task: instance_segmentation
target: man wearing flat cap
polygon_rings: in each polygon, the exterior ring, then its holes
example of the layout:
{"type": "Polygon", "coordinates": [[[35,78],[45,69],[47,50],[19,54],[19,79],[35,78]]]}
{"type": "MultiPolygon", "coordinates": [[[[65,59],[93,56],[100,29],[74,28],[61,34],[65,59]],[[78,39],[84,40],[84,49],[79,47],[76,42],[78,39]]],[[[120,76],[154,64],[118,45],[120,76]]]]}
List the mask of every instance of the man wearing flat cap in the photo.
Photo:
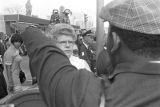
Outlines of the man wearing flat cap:
{"type": "MultiPolygon", "coordinates": [[[[102,9],[100,16],[104,21],[108,21],[110,23],[106,54],[106,68],[106,72],[109,72],[109,80],[111,84],[108,87],[105,95],[106,107],[159,107],[160,103],[160,37],[160,0],[114,0],[102,9]]],[[[48,39],[41,31],[34,28],[29,28],[24,32],[22,33],[22,37],[26,46],[29,55],[31,68],[31,72],[36,72],[39,87],[41,95],[48,107],[99,107],[102,88],[100,80],[93,73],[83,70],[79,70],[79,72],[74,72],[78,70],[71,65],[68,58],[60,49],[56,47],[52,40],[48,39]]]]}
{"type": "MultiPolygon", "coordinates": [[[[100,16],[104,21],[108,21],[110,25],[109,30],[107,46],[107,50],[108,60],[106,64],[107,69],[104,73],[108,71],[110,75],[108,77],[111,83],[110,87],[108,89],[106,99],[106,107],[160,107],[160,0],[115,0],[106,6],[102,8],[100,16]]],[[[98,68],[98,72],[102,73],[98,68]]]]}

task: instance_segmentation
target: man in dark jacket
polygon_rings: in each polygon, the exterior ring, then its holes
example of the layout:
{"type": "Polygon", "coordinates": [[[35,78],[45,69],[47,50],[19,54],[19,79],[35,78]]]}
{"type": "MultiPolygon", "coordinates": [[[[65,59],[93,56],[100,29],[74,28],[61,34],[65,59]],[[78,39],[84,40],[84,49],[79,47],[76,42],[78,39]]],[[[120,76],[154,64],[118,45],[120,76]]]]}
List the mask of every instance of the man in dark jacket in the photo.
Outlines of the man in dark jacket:
{"type": "Polygon", "coordinates": [[[30,61],[31,72],[35,72],[37,78],[40,91],[41,95],[48,107],[98,107],[100,103],[101,88],[101,84],[100,79],[96,77],[93,73],[89,72],[88,72],[84,69],[79,71],[73,66],[71,64],[68,58],[63,52],[63,51],[56,47],[54,41],[48,38],[39,30],[35,28],[28,28],[23,34],[22,32],[22,37],[26,46],[30,61]]]}
{"type": "Polygon", "coordinates": [[[90,67],[93,73],[94,72],[96,71],[95,65],[96,63],[96,51],[95,46],[96,48],[95,44],[97,44],[92,42],[95,41],[91,38],[91,34],[92,34],[91,30],[88,31],[83,34],[82,35],[83,39],[81,41],[79,45],[79,49],[80,53],[79,51],[80,55],[79,54],[80,58],[86,60],[90,67]]]}
{"type": "Polygon", "coordinates": [[[106,65],[107,68],[106,73],[108,70],[109,74],[109,79],[111,83],[110,87],[108,89],[106,99],[106,103],[107,107],[160,107],[160,13],[160,0],[114,0],[102,9],[100,16],[104,21],[108,21],[110,25],[109,29],[110,28],[108,36],[107,49],[105,59],[107,58],[106,65]]]}

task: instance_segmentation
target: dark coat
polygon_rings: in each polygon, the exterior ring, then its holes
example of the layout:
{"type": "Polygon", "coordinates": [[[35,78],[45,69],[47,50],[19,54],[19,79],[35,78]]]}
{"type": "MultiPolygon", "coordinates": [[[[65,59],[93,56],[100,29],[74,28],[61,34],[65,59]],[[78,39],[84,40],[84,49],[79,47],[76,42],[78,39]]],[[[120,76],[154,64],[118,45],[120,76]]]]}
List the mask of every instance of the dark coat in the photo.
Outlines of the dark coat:
{"type": "MultiPolygon", "coordinates": [[[[4,97],[8,94],[7,91],[7,87],[6,83],[3,73],[4,68],[2,63],[1,65],[0,63],[0,99],[4,97]]],[[[1,55],[3,56],[1,57],[2,59],[5,52],[5,49],[3,44],[0,42],[0,55],[1,55]]]]}
{"type": "Polygon", "coordinates": [[[89,50],[87,48],[83,43],[82,41],[79,47],[79,57],[82,59],[86,60],[89,65],[90,65],[91,61],[90,63],[90,56],[91,58],[89,50]]]}
{"type": "Polygon", "coordinates": [[[3,44],[3,43],[0,42],[0,55],[2,55],[2,58],[5,52],[5,48],[3,44]]]}
{"type": "Polygon", "coordinates": [[[109,68],[108,63],[109,61],[108,60],[110,57],[108,54],[106,49],[103,49],[99,54],[96,62],[97,74],[97,75],[102,76],[100,75],[104,75],[108,76],[110,74],[108,70],[108,66],[109,68]]]}
{"type": "Polygon", "coordinates": [[[26,46],[30,60],[30,62],[31,72],[35,72],[35,73],[37,77],[39,87],[41,95],[48,107],[97,107],[99,106],[101,90],[101,83],[100,79],[95,76],[94,74],[85,70],[81,70],[77,71],[75,67],[71,65],[69,60],[67,56],[58,48],[54,45],[53,41],[43,35],[40,30],[38,30],[35,28],[28,28],[23,34],[22,32],[22,37],[26,46]]]}
{"type": "Polygon", "coordinates": [[[96,59],[95,46],[90,44],[89,43],[89,48],[86,47],[83,43],[82,41],[80,45],[79,43],[79,57],[82,59],[86,60],[90,67],[93,72],[95,72],[96,63],[96,59]]]}
{"type": "Polygon", "coordinates": [[[112,81],[111,85],[108,90],[106,98],[107,107],[159,107],[160,105],[160,63],[156,63],[137,59],[137,60],[125,62],[118,64],[115,69],[113,74],[109,77],[112,81]]]}

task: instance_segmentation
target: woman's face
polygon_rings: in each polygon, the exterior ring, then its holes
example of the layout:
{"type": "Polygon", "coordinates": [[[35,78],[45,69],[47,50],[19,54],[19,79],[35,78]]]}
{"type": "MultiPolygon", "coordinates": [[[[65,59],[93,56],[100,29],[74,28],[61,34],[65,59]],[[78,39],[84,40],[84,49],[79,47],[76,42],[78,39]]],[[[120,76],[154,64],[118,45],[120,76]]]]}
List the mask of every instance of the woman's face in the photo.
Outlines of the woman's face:
{"type": "Polygon", "coordinates": [[[73,51],[74,41],[72,37],[72,36],[65,35],[61,35],[57,37],[57,44],[56,42],[57,47],[59,47],[69,58],[73,53],[73,51]]]}

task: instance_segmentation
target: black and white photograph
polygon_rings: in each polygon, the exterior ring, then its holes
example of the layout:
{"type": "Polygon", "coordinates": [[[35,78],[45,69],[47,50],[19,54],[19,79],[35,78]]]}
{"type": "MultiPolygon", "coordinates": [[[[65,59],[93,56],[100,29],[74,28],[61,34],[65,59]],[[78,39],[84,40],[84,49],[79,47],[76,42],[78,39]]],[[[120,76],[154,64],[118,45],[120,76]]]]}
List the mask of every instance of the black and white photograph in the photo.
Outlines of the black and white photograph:
{"type": "Polygon", "coordinates": [[[0,0],[0,107],[160,107],[160,0],[0,0]]]}

